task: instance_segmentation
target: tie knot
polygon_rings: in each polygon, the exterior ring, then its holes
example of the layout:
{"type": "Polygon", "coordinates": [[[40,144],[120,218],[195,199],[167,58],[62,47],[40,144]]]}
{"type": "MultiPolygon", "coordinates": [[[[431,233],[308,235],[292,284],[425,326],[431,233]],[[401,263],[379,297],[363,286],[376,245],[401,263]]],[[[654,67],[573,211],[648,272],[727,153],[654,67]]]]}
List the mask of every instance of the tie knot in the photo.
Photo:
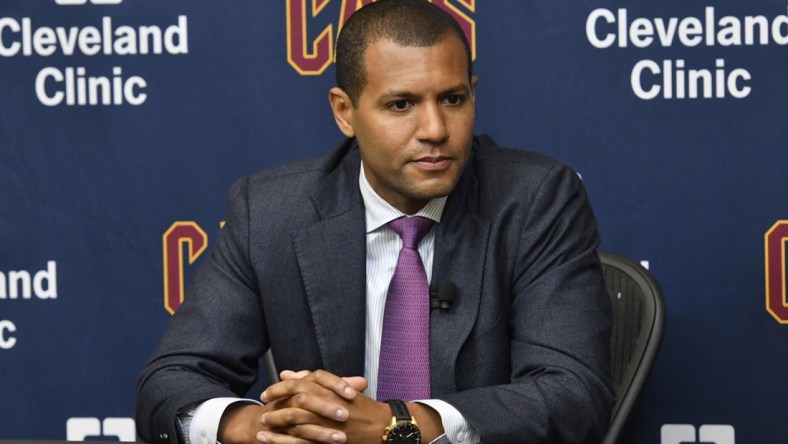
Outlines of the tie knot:
{"type": "Polygon", "coordinates": [[[389,222],[388,226],[402,238],[404,248],[415,250],[422,239],[433,225],[434,221],[428,218],[417,216],[408,217],[406,216],[389,222]]]}

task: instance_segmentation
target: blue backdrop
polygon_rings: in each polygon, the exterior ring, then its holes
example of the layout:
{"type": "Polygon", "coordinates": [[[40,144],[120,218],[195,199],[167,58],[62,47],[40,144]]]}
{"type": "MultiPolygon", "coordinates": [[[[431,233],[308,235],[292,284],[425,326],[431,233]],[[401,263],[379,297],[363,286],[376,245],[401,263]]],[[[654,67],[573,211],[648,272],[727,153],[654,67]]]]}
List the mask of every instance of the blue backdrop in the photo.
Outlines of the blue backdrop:
{"type": "MultiPolygon", "coordinates": [[[[216,238],[224,213],[225,192],[236,177],[334,147],[341,139],[327,104],[327,91],[333,84],[332,47],[340,22],[362,2],[346,0],[3,0],[0,6],[0,438],[75,439],[101,435],[133,440],[133,384],[182,296],[182,288],[216,238]]],[[[548,1],[434,0],[455,15],[474,42],[478,77],[477,132],[491,133],[501,144],[541,151],[573,166],[583,177],[599,220],[604,249],[647,262],[665,291],[669,323],[659,358],[623,438],[625,443],[783,443],[788,397],[788,304],[786,300],[786,245],[788,241],[788,123],[788,6],[777,0],[694,2],[678,1],[548,1]]]]}

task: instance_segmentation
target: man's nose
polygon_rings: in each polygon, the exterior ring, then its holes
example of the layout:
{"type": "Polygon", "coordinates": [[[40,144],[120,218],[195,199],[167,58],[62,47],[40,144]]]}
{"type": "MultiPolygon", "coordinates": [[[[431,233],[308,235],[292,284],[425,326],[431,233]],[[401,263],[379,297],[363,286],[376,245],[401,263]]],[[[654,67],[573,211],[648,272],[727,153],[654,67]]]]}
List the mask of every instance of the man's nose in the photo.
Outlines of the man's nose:
{"type": "Polygon", "coordinates": [[[418,139],[425,142],[438,143],[445,141],[449,136],[448,129],[446,123],[446,116],[438,103],[432,103],[421,107],[419,118],[419,126],[417,136],[418,139]]]}

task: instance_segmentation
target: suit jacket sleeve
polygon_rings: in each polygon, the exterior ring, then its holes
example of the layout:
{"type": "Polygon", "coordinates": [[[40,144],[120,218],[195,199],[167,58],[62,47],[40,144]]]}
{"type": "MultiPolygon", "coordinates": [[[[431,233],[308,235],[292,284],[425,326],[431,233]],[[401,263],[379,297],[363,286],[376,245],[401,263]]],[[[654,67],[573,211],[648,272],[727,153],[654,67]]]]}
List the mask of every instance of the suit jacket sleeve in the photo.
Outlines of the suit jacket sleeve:
{"type": "MultiPolygon", "coordinates": [[[[505,300],[498,325],[508,337],[508,356],[490,358],[503,367],[506,380],[487,386],[470,376],[490,363],[476,362],[473,367],[463,367],[463,350],[458,359],[458,381],[468,380],[456,392],[439,397],[455,406],[480,434],[483,442],[520,443],[573,443],[600,442],[609,424],[613,395],[609,376],[611,319],[609,301],[597,253],[598,238],[595,220],[582,183],[573,171],[560,165],[547,166],[540,183],[522,192],[531,194],[520,200],[528,206],[492,218],[492,243],[507,245],[514,253],[500,253],[501,247],[490,247],[497,259],[490,259],[498,269],[485,269],[486,282],[499,281],[500,287],[483,289],[481,305],[485,304],[484,298],[505,300]]],[[[491,334],[475,330],[462,349],[497,347],[484,338],[491,334]]]]}
{"type": "Polygon", "coordinates": [[[136,417],[139,434],[147,442],[176,441],[179,431],[175,423],[176,412],[186,406],[212,398],[243,394],[255,381],[258,371],[258,358],[268,348],[265,323],[257,294],[254,275],[248,264],[248,214],[246,194],[246,181],[242,180],[234,186],[230,194],[228,221],[216,246],[206,262],[197,273],[187,293],[186,300],[172,318],[152,360],[147,364],[140,377],[137,389],[136,417]]]}

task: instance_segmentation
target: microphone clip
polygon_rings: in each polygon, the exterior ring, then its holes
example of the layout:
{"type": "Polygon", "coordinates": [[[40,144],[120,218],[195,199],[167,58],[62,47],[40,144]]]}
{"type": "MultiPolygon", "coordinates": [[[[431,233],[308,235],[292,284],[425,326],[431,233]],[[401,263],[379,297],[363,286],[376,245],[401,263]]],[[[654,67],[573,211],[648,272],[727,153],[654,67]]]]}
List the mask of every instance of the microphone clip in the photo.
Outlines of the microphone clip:
{"type": "Polygon", "coordinates": [[[451,306],[455,298],[457,289],[453,282],[447,280],[439,283],[437,292],[430,292],[430,310],[439,309],[442,311],[448,310],[451,306]]]}

